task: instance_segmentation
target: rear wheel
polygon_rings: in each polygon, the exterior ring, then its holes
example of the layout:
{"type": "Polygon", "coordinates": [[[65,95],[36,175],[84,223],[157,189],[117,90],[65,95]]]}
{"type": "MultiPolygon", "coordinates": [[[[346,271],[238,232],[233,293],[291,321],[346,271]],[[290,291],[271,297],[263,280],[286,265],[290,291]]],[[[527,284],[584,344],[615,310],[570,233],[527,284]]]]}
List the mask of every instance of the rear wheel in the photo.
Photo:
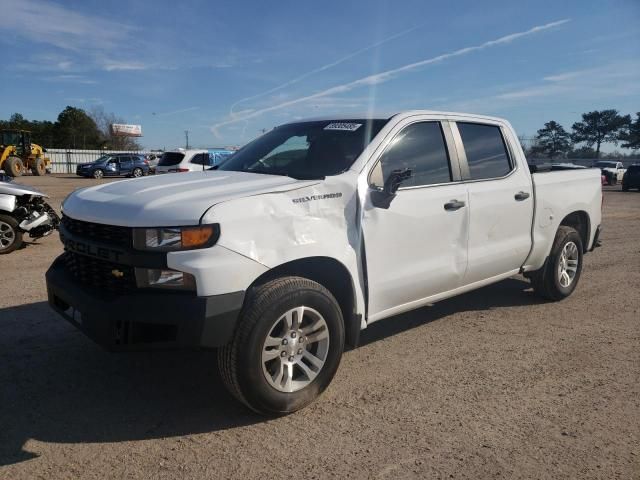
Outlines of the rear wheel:
{"type": "Polygon", "coordinates": [[[284,277],[264,284],[248,295],[237,329],[231,342],[218,350],[218,362],[221,376],[229,391],[238,399],[255,411],[264,414],[287,414],[303,408],[321,394],[330,383],[339,365],[344,346],[344,328],[341,310],[335,299],[328,290],[316,282],[301,277],[284,277]]]}
{"type": "Polygon", "coordinates": [[[96,169],[93,173],[93,177],[97,179],[102,179],[104,176],[104,171],[100,169],[96,169]]]}
{"type": "Polygon", "coordinates": [[[532,285],[536,294],[549,300],[560,300],[566,298],[575,290],[581,274],[583,257],[583,245],[579,233],[573,228],[566,226],[559,226],[551,252],[543,267],[531,274],[532,285]]]}
{"type": "Polygon", "coordinates": [[[22,233],[18,227],[18,222],[12,217],[5,215],[0,215],[0,254],[7,254],[21,247],[23,242],[22,237],[22,233]]]}
{"type": "Polygon", "coordinates": [[[46,175],[46,166],[43,158],[36,158],[34,163],[34,167],[32,169],[32,173],[36,176],[42,176],[46,175]]]}
{"type": "Polygon", "coordinates": [[[132,177],[138,178],[139,177],[143,176],[143,172],[141,168],[134,168],[134,170],[132,172],[132,177]]]}
{"type": "Polygon", "coordinates": [[[15,156],[11,156],[6,159],[4,166],[4,170],[8,175],[13,177],[17,177],[22,175],[24,166],[21,158],[15,156]]]}

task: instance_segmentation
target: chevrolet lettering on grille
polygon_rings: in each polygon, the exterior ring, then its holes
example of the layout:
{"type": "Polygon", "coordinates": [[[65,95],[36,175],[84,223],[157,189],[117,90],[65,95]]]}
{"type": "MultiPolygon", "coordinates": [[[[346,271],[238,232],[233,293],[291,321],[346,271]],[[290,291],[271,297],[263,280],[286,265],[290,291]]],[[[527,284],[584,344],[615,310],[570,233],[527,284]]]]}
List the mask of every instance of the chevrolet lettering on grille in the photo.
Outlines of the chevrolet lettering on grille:
{"type": "Polygon", "coordinates": [[[66,250],[76,253],[115,262],[118,262],[123,253],[122,251],[94,245],[66,237],[60,232],[60,238],[66,250]]]}

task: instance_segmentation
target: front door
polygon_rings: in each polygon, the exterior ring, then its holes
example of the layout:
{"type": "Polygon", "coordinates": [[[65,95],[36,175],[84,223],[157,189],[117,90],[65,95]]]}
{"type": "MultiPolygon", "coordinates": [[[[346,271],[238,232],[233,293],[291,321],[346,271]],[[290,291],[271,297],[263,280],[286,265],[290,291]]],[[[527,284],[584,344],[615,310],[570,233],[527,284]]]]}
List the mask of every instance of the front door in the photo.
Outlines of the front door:
{"type": "Polygon", "coordinates": [[[403,183],[387,209],[372,206],[370,198],[365,203],[363,214],[363,232],[365,245],[368,286],[368,320],[373,321],[417,307],[427,298],[460,287],[467,265],[467,226],[470,219],[466,186],[460,182],[460,172],[455,151],[444,139],[450,137],[448,124],[437,121],[414,121],[401,126],[371,171],[370,181],[372,188],[381,187],[390,173],[395,170],[409,168],[412,172],[411,178],[403,183]]]}

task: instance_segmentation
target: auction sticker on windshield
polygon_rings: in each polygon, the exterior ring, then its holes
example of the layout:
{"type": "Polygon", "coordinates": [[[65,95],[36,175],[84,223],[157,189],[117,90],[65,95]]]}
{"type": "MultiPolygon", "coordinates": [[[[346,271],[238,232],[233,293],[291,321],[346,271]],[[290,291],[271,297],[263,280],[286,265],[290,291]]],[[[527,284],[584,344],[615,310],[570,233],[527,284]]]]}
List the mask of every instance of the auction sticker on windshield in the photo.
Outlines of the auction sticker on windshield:
{"type": "Polygon", "coordinates": [[[331,123],[324,127],[324,130],[334,130],[351,131],[355,131],[360,127],[363,125],[359,123],[349,123],[337,122],[335,123],[331,123]]]}

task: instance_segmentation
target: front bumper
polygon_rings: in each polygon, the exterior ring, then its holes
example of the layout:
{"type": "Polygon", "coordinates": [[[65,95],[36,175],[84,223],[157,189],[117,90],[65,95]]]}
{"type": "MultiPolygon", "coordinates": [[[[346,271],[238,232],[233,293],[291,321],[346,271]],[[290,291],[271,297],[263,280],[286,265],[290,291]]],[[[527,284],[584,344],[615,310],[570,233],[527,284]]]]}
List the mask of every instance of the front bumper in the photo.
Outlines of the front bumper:
{"type": "Polygon", "coordinates": [[[214,348],[224,345],[231,339],[244,299],[244,291],[206,297],[199,297],[192,293],[140,290],[134,290],[121,295],[114,294],[80,284],[66,271],[59,257],[46,272],[48,300],[51,307],[90,338],[108,350],[117,351],[187,348],[214,348]]]}

